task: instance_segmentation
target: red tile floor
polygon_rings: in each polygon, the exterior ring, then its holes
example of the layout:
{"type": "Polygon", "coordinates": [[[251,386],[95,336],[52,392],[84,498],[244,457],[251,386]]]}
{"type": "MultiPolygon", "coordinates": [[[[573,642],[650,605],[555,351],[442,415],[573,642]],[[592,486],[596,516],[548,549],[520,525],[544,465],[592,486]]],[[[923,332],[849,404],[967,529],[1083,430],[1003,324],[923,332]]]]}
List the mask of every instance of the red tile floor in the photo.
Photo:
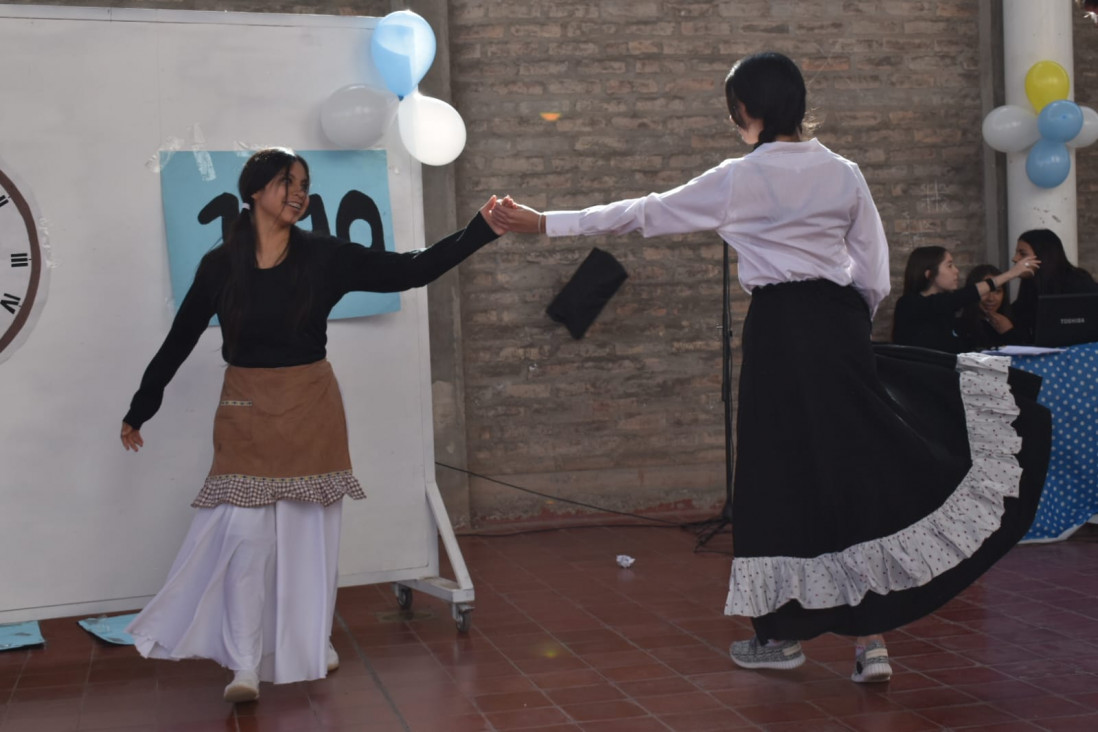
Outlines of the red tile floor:
{"type": "MultiPolygon", "coordinates": [[[[1098,531],[1059,544],[1017,547],[981,581],[936,614],[888,636],[896,676],[887,685],[861,686],[848,681],[853,655],[849,641],[829,635],[805,644],[810,662],[791,672],[753,672],[736,669],[725,654],[730,641],[749,635],[748,624],[721,616],[730,559],[720,554],[693,554],[694,536],[678,529],[620,527],[571,529],[493,538],[467,537],[460,540],[476,584],[477,602],[469,635],[459,635],[445,605],[417,594],[410,617],[401,615],[389,586],[351,587],[340,592],[334,640],[344,665],[326,680],[278,687],[263,685],[261,701],[232,708],[219,699],[228,674],[208,661],[154,662],[141,660],[131,647],[111,647],[88,636],[72,619],[43,621],[45,648],[0,653],[0,732],[67,732],[71,730],[257,731],[370,730],[586,730],[592,732],[667,730],[856,730],[861,732],[972,729],[1003,731],[1098,729],[1098,531]],[[632,569],[619,569],[614,556],[623,553],[637,557],[632,569]]],[[[728,535],[719,535],[710,545],[727,549],[728,535]]]]}

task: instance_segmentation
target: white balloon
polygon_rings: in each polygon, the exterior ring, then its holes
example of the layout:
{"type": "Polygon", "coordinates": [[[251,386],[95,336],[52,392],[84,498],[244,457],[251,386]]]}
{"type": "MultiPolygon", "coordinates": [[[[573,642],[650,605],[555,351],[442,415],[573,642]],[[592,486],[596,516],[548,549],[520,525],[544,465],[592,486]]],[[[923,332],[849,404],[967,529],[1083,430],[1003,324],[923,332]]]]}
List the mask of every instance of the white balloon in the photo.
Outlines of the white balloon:
{"type": "Polygon", "coordinates": [[[1001,152],[1019,152],[1026,149],[1040,139],[1036,116],[1032,111],[1016,105],[1004,105],[994,109],[985,117],[982,127],[984,139],[990,147],[1001,152]]]}
{"type": "Polygon", "coordinates": [[[398,127],[401,138],[408,152],[421,163],[436,166],[446,165],[458,157],[464,148],[466,140],[466,127],[460,115],[452,106],[441,100],[422,95],[417,90],[400,101],[398,107],[398,127]]]}
{"type": "Polygon", "coordinates": [[[392,93],[361,85],[350,85],[337,90],[323,104],[321,110],[321,124],[326,137],[334,144],[342,148],[359,149],[369,148],[378,144],[392,123],[397,107],[397,99],[392,93]]]}
{"type": "Polygon", "coordinates": [[[1079,133],[1071,140],[1067,142],[1067,145],[1072,148],[1086,147],[1098,141],[1098,113],[1092,108],[1080,105],[1080,108],[1083,114],[1083,126],[1079,133]]]}

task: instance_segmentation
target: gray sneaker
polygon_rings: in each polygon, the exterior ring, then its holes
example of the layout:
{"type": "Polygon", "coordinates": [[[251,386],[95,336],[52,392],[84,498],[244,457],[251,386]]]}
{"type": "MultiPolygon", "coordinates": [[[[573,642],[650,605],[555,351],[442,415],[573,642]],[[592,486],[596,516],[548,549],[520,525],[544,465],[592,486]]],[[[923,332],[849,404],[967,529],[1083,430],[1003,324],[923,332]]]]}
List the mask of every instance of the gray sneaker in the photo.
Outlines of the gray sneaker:
{"type": "Polygon", "coordinates": [[[883,643],[873,641],[864,650],[857,652],[854,671],[851,678],[856,683],[868,683],[885,682],[891,679],[892,669],[889,662],[887,649],[883,643]]]}
{"type": "Polygon", "coordinates": [[[730,647],[730,655],[733,661],[740,667],[751,669],[775,669],[784,670],[796,668],[804,663],[805,656],[798,641],[784,641],[772,644],[761,644],[756,637],[749,640],[734,642],[730,647]]]}

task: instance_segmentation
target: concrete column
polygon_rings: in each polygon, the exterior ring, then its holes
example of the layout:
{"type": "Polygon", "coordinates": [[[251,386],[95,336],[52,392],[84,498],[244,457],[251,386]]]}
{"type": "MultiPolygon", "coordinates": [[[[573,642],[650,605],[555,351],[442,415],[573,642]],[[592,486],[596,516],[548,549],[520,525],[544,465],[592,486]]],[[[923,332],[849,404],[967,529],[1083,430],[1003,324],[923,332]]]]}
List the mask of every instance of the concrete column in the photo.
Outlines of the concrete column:
{"type": "MultiPolygon", "coordinates": [[[[1008,242],[1006,230],[1006,179],[1004,162],[999,159],[999,154],[988,145],[983,145],[984,198],[984,261],[1003,268],[1014,250],[1014,242],[1008,242]]],[[[994,2],[979,2],[980,67],[980,87],[983,116],[1004,103],[1003,80],[1003,48],[1002,6],[994,2]]]]}
{"type": "MultiPolygon", "coordinates": [[[[1025,75],[1037,61],[1049,60],[1060,64],[1068,72],[1071,83],[1068,99],[1074,99],[1074,75],[1072,26],[1073,0],[1003,0],[1004,64],[1005,103],[1030,108],[1030,103],[1025,93],[1025,75]]],[[[1068,178],[1059,186],[1049,189],[1037,187],[1027,177],[1025,169],[1027,151],[1007,154],[1007,245],[1010,250],[1021,232],[1035,228],[1047,228],[1056,232],[1062,241],[1069,261],[1076,262],[1078,246],[1075,150],[1071,148],[1071,168],[1068,178]]]]}

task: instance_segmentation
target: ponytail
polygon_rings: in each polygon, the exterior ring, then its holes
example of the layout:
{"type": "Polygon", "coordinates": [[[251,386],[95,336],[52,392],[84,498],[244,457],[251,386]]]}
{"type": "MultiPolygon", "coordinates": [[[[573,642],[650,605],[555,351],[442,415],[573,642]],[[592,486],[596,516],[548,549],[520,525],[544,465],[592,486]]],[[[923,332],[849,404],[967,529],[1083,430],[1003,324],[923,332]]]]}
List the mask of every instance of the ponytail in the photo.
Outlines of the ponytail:
{"type": "Polygon", "coordinates": [[[779,135],[793,135],[802,133],[806,109],[806,88],[802,74],[794,62],[784,55],[774,52],[764,52],[746,57],[735,64],[726,78],[725,85],[726,100],[731,117],[738,126],[744,127],[738,107],[740,102],[752,118],[763,120],[764,126],[757,145],[775,141],[779,135]]]}
{"type": "Polygon", "coordinates": [[[779,133],[767,122],[759,134],[758,139],[753,148],[756,149],[763,144],[775,141],[779,133]]]}
{"type": "Polygon", "coordinates": [[[221,245],[228,264],[228,274],[225,286],[221,293],[219,305],[220,321],[226,359],[230,361],[235,353],[242,327],[246,305],[250,299],[250,282],[248,274],[255,266],[255,252],[256,240],[253,219],[249,208],[246,204],[231,226],[228,236],[221,245]]]}

